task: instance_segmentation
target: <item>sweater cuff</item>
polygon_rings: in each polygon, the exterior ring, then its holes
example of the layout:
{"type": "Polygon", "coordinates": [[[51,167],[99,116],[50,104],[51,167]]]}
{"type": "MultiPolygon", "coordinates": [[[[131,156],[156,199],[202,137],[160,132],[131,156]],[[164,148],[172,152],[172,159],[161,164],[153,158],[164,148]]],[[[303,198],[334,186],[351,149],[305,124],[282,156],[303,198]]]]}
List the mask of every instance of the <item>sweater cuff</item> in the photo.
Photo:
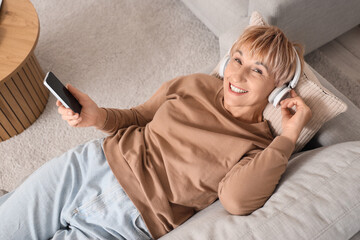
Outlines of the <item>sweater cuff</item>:
{"type": "Polygon", "coordinates": [[[295,148],[295,144],[289,139],[283,136],[277,136],[272,142],[269,146],[269,147],[277,150],[284,154],[289,159],[295,148]]]}
{"type": "Polygon", "coordinates": [[[106,112],[106,119],[102,127],[98,129],[105,131],[106,131],[110,130],[113,127],[115,122],[115,118],[114,114],[111,110],[106,108],[101,108],[104,109],[106,112]]]}

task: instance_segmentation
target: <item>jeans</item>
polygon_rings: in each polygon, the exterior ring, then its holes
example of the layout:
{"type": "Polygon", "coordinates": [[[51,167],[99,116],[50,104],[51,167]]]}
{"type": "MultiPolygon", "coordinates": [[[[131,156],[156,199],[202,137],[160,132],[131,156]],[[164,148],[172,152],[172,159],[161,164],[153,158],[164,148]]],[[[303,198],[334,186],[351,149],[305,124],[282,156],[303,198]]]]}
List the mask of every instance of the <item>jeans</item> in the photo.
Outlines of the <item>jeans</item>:
{"type": "Polygon", "coordinates": [[[16,189],[0,198],[0,239],[55,239],[132,239],[152,239],[150,234],[140,214],[120,185],[110,169],[104,154],[102,145],[104,139],[97,139],[78,146],[57,157],[46,163],[31,175],[16,189]]]}

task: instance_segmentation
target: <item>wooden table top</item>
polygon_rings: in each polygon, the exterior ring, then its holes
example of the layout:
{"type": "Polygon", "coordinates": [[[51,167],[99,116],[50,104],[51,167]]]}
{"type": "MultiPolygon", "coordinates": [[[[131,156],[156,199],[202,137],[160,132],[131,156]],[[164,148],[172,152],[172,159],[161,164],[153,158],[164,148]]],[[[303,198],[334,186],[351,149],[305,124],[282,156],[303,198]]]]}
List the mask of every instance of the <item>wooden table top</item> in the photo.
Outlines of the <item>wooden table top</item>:
{"type": "Polygon", "coordinates": [[[0,83],[15,71],[26,59],[28,55],[32,52],[36,45],[38,40],[40,26],[37,13],[31,2],[28,0],[3,0],[0,12],[0,83]]]}

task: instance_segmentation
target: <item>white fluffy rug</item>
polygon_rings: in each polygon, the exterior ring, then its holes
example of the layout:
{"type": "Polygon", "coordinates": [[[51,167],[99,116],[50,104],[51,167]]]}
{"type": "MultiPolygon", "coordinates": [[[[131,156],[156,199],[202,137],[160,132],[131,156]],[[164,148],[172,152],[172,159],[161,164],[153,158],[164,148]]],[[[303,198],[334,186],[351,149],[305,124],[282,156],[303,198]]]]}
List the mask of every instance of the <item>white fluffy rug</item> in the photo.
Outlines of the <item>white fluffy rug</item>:
{"type": "MultiPolygon", "coordinates": [[[[52,71],[65,83],[70,83],[89,95],[100,107],[129,108],[142,103],[150,97],[162,83],[177,76],[196,72],[210,65],[214,65],[219,59],[218,39],[179,0],[154,0],[150,1],[136,0],[31,0],[38,13],[40,21],[40,37],[35,52],[44,72],[52,71]]],[[[30,174],[47,161],[84,142],[106,135],[92,128],[72,128],[58,115],[54,97],[50,95],[49,101],[44,111],[37,121],[22,133],[6,141],[0,143],[0,188],[10,191],[20,184],[23,178],[30,174]]],[[[341,77],[339,72],[331,68],[317,51],[306,56],[307,62],[322,74],[328,73],[327,79],[333,83],[341,77]]],[[[340,89],[344,94],[354,88],[340,89]]]]}

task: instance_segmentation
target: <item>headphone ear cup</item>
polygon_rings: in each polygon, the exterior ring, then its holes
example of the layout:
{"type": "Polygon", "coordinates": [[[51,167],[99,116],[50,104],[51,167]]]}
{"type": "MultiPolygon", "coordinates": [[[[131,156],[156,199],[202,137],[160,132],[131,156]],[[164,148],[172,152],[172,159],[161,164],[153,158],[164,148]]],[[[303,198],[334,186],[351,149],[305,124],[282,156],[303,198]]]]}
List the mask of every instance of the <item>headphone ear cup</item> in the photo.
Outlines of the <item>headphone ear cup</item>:
{"type": "Polygon", "coordinates": [[[230,59],[230,57],[228,56],[222,60],[219,67],[219,76],[222,78],[224,78],[224,73],[228,63],[230,59]]]}
{"type": "Polygon", "coordinates": [[[276,104],[275,106],[274,103],[276,96],[280,94],[281,91],[285,88],[287,87],[284,84],[283,86],[275,88],[271,93],[268,98],[269,103],[273,104],[276,108],[276,104]]]}
{"type": "Polygon", "coordinates": [[[288,94],[290,93],[291,89],[290,87],[285,86],[285,88],[283,88],[279,94],[275,97],[273,104],[276,108],[280,102],[287,97],[288,94]]]}

